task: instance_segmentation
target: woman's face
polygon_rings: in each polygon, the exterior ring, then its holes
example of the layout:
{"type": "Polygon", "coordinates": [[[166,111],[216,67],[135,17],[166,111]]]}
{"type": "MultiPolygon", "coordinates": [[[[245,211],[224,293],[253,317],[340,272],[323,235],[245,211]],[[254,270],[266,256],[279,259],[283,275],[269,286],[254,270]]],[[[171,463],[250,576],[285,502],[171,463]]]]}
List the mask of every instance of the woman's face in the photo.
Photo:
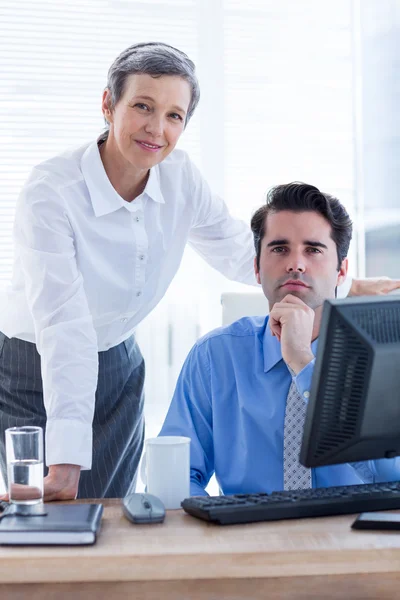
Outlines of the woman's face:
{"type": "Polygon", "coordinates": [[[179,76],[162,76],[155,78],[145,74],[137,74],[129,76],[126,82],[124,93],[114,108],[110,110],[110,95],[107,89],[103,95],[103,113],[110,125],[109,137],[106,144],[123,159],[136,168],[143,169],[148,169],[164,160],[174,148],[183,130],[191,97],[191,91],[188,82],[179,76]]]}

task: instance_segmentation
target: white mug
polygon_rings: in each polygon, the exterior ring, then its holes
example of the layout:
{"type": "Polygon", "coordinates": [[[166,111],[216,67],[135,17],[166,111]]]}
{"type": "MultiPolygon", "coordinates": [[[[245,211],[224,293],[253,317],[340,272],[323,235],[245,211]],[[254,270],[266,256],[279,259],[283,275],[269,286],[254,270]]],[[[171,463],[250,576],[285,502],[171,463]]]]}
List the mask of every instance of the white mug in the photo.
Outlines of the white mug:
{"type": "Polygon", "coordinates": [[[181,436],[161,436],[154,438],[150,438],[145,441],[145,453],[143,457],[141,469],[141,477],[146,486],[146,491],[158,497],[163,503],[166,509],[177,509],[181,507],[181,501],[190,496],[190,438],[181,436]]]}

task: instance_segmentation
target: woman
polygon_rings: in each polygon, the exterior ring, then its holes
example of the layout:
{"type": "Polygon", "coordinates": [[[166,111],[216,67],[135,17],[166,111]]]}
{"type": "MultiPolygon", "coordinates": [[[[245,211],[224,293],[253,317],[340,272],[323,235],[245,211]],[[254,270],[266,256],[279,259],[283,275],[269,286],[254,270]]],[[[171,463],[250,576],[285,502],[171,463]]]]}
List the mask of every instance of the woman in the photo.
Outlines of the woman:
{"type": "Polygon", "coordinates": [[[46,462],[50,470],[45,478],[44,500],[124,496],[135,479],[144,439],[143,406],[144,362],[133,334],[136,326],[159,303],[178,268],[187,241],[212,265],[231,279],[253,284],[253,248],[250,228],[231,218],[222,200],[211,193],[208,186],[184,152],[173,149],[199,102],[199,88],[193,63],[180,51],[161,43],[136,44],[122,53],[111,66],[101,105],[108,129],[94,142],[49,160],[35,167],[18,200],[15,223],[15,261],[12,285],[2,299],[0,322],[0,463],[5,476],[4,430],[8,427],[34,423],[46,429],[46,462]]]}
{"type": "Polygon", "coordinates": [[[133,335],[134,329],[162,298],[178,268],[187,240],[213,265],[229,277],[253,284],[252,267],[253,252],[250,231],[244,224],[232,219],[222,201],[211,194],[207,185],[183,151],[173,151],[199,100],[199,88],[193,64],[184,53],[162,43],[136,44],[121,54],[110,67],[102,108],[108,130],[95,142],[37,165],[25,186],[17,204],[15,227],[16,254],[12,287],[4,298],[0,324],[0,450],[2,471],[5,475],[4,429],[32,423],[46,428],[46,462],[50,469],[45,481],[45,500],[76,497],[83,497],[123,497],[133,481],[142,450],[144,433],[143,412],[144,362],[133,335]]]}

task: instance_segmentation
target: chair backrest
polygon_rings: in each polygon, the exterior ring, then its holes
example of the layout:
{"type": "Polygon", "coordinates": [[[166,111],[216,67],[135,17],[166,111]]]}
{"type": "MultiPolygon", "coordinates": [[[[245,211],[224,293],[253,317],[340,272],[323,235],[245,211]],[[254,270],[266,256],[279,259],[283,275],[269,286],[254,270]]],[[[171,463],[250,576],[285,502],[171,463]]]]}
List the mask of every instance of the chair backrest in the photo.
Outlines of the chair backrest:
{"type": "Polygon", "coordinates": [[[221,294],[222,316],[222,325],[228,325],[244,316],[256,316],[269,314],[269,305],[267,299],[261,291],[257,292],[226,292],[221,294]]]}

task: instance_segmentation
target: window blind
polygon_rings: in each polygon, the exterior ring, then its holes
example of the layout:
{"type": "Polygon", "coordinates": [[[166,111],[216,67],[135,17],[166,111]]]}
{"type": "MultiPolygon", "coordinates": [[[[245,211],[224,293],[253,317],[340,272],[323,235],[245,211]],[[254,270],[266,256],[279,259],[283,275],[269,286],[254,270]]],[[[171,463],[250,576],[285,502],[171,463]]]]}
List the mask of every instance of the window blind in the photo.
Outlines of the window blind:
{"type": "Polygon", "coordinates": [[[108,67],[119,52],[132,43],[147,40],[161,40],[183,49],[196,63],[201,76],[202,98],[198,111],[179,144],[189,151],[192,158],[204,171],[217,191],[223,192],[232,211],[246,221],[262,200],[265,190],[276,183],[292,180],[309,181],[339,196],[356,217],[354,166],[354,92],[352,0],[319,1],[315,0],[250,0],[245,3],[238,0],[173,0],[122,1],[72,0],[67,3],[48,0],[3,0],[0,7],[0,101],[3,117],[0,127],[0,281],[10,278],[12,256],[11,229],[16,198],[32,166],[70,146],[75,146],[94,138],[103,126],[100,101],[108,67]]]}
{"type": "Polygon", "coordinates": [[[354,215],[356,208],[354,201],[355,184],[354,175],[354,121],[352,2],[348,0],[329,1],[305,0],[298,2],[291,0],[249,0],[244,3],[238,0],[224,0],[225,112],[225,145],[226,151],[225,194],[241,217],[248,220],[252,211],[262,203],[264,192],[273,185],[298,180],[313,184],[339,197],[354,215]]]}
{"type": "MultiPolygon", "coordinates": [[[[183,49],[195,62],[198,55],[197,6],[195,0],[147,0],[142,2],[87,0],[56,2],[52,0],[2,0],[0,7],[0,102],[2,116],[0,123],[0,282],[10,278],[13,252],[11,232],[16,199],[23,184],[33,166],[69,147],[76,147],[95,138],[102,129],[101,98],[110,64],[121,51],[133,43],[144,41],[162,41],[183,49]]],[[[181,143],[199,163],[198,141],[199,133],[195,116],[188,131],[184,135],[181,143]]]]}

